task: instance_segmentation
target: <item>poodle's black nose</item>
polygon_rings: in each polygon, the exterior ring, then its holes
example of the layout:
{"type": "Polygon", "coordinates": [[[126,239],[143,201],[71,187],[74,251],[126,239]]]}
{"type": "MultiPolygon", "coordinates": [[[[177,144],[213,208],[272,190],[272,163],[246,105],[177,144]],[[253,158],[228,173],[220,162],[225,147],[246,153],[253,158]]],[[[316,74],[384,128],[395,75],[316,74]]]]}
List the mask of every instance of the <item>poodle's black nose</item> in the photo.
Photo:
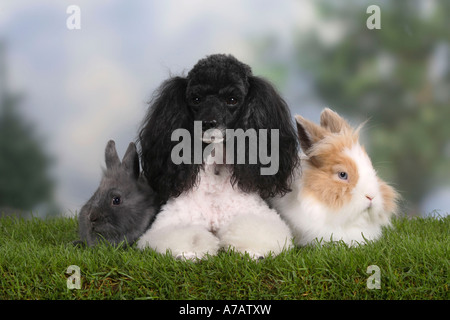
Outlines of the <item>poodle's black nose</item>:
{"type": "Polygon", "coordinates": [[[211,120],[209,121],[202,121],[202,128],[204,131],[210,129],[215,128],[217,125],[217,121],[215,120],[211,120]]]}

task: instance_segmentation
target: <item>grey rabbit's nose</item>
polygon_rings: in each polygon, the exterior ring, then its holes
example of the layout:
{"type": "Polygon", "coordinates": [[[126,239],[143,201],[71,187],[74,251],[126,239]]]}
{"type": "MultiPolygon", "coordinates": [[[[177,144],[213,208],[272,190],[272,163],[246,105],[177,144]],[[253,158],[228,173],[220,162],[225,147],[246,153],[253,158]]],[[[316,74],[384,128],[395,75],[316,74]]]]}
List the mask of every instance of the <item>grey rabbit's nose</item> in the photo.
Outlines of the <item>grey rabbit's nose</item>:
{"type": "Polygon", "coordinates": [[[90,212],[89,216],[89,220],[92,222],[95,222],[99,220],[100,216],[100,215],[97,211],[94,211],[90,212]]]}

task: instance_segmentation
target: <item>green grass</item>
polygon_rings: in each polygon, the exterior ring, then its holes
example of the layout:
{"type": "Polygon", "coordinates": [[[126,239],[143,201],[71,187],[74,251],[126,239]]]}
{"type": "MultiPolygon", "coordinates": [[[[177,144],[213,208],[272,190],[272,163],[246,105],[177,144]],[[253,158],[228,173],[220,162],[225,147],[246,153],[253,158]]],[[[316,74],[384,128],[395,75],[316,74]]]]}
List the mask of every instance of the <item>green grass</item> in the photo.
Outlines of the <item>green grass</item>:
{"type": "Polygon", "coordinates": [[[150,250],[141,251],[135,248],[121,249],[104,245],[94,248],[79,248],[72,246],[71,241],[77,239],[77,220],[68,218],[38,219],[25,220],[10,218],[0,218],[0,299],[449,299],[449,244],[450,216],[439,219],[434,218],[396,219],[393,228],[385,231],[384,236],[380,241],[356,248],[349,248],[342,244],[319,247],[297,248],[257,262],[232,251],[225,251],[196,263],[174,260],[171,256],[157,254],[150,250]],[[78,265],[81,271],[81,289],[68,290],[66,269],[70,265],[78,265]],[[368,265],[377,265],[380,269],[381,289],[368,289],[366,284],[369,276],[366,272],[368,265]]]}

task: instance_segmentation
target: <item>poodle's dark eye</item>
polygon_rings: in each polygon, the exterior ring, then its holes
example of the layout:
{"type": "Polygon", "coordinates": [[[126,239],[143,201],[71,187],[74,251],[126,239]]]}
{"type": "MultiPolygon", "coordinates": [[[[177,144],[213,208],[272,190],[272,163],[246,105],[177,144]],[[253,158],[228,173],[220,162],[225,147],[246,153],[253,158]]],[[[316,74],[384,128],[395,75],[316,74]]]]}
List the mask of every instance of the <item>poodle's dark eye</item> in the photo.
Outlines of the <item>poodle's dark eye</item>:
{"type": "Polygon", "coordinates": [[[345,172],[338,172],[338,175],[339,179],[344,180],[348,180],[348,174],[345,172]]]}
{"type": "Polygon", "coordinates": [[[114,196],[112,199],[112,204],[113,206],[117,206],[121,204],[122,202],[120,197],[118,196],[114,196]]]}
{"type": "Polygon", "coordinates": [[[200,104],[201,100],[202,99],[198,96],[196,96],[192,98],[192,102],[195,106],[196,105],[200,104]]]}
{"type": "Polygon", "coordinates": [[[226,104],[229,105],[231,105],[232,106],[237,104],[238,102],[238,100],[234,97],[228,97],[226,100],[226,104]]]}

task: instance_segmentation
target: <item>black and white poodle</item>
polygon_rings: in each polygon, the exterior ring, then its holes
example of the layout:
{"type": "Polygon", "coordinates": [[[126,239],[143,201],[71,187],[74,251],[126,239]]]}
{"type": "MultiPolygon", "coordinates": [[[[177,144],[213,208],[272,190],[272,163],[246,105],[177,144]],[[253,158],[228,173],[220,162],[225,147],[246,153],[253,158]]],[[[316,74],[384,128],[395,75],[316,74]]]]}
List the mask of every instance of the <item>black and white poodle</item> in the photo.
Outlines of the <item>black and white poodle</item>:
{"type": "Polygon", "coordinates": [[[162,208],[151,228],[138,240],[138,248],[150,247],[163,254],[169,249],[176,258],[200,258],[207,254],[213,255],[221,248],[231,247],[240,252],[247,252],[254,258],[261,258],[270,252],[277,254],[291,245],[291,232],[275,210],[269,208],[264,199],[288,192],[293,171],[298,163],[296,134],[287,105],[269,82],[253,75],[250,67],[230,55],[216,54],[199,61],[185,77],[173,77],[164,82],[153,99],[139,135],[143,168],[145,176],[158,195],[162,208]]]}

